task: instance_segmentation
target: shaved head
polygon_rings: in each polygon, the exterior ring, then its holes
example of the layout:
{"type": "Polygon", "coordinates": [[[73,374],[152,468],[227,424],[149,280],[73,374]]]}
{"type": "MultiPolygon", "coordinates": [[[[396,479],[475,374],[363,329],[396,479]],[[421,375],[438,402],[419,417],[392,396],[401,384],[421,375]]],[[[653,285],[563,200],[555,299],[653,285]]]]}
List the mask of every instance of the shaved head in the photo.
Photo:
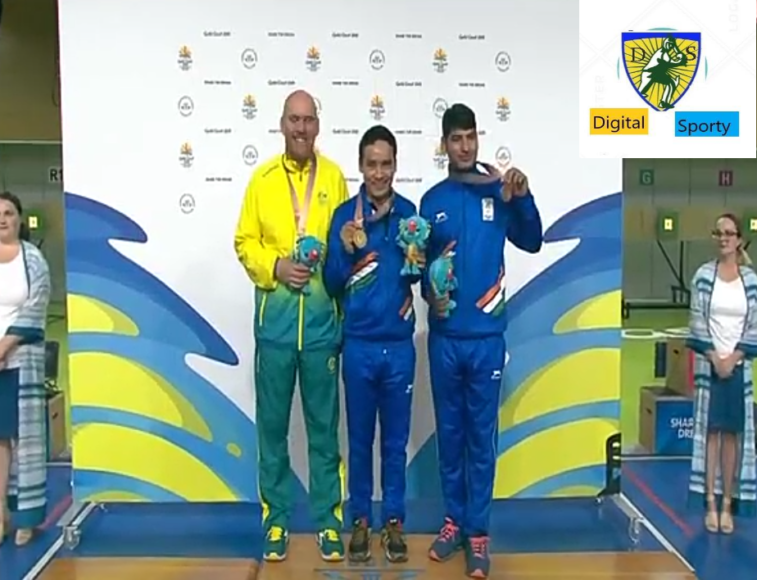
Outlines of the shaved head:
{"type": "Polygon", "coordinates": [[[316,103],[314,97],[304,90],[296,90],[285,99],[280,125],[280,129],[285,139],[285,150],[287,155],[297,163],[303,165],[314,156],[315,141],[319,133],[319,122],[316,103]]]}
{"type": "Polygon", "coordinates": [[[296,111],[300,114],[303,112],[307,112],[317,118],[317,108],[314,97],[304,90],[297,90],[293,92],[285,99],[282,114],[283,117],[287,116],[292,110],[296,111]]]}

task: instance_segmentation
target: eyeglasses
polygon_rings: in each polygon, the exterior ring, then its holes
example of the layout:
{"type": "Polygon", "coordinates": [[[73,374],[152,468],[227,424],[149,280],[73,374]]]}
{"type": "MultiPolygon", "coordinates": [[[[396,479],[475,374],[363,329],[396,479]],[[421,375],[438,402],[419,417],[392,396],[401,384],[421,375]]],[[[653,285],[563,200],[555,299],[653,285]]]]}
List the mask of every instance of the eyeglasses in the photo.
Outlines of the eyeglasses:
{"type": "Polygon", "coordinates": [[[711,231],[712,238],[731,238],[736,237],[739,235],[737,231],[727,230],[726,231],[715,229],[711,231]]]}

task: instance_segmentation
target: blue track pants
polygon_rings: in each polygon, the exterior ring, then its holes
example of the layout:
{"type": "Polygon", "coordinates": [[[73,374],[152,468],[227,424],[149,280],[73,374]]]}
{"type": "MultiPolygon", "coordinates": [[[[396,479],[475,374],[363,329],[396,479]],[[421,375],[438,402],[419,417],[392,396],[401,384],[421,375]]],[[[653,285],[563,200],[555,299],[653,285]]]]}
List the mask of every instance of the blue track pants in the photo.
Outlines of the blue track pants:
{"type": "Polygon", "coordinates": [[[499,398],[505,355],[505,341],[503,335],[476,339],[459,339],[431,333],[428,340],[431,381],[436,423],[441,484],[447,515],[470,537],[488,535],[490,511],[492,501],[497,452],[499,398]]]}
{"type": "Polygon", "coordinates": [[[343,349],[343,378],[345,386],[349,449],[348,470],[348,484],[352,519],[366,518],[372,526],[373,465],[373,449],[377,413],[380,421],[381,449],[382,524],[393,518],[403,521],[405,517],[405,480],[407,456],[406,449],[408,443],[416,356],[412,339],[399,342],[372,342],[346,338],[343,349]]]}

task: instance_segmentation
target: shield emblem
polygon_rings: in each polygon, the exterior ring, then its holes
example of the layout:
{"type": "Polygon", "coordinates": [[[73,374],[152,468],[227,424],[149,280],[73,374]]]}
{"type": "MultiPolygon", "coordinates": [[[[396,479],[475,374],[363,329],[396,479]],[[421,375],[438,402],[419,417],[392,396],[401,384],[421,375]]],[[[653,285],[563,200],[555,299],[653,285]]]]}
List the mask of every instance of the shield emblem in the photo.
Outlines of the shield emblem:
{"type": "Polygon", "coordinates": [[[701,33],[685,33],[673,31],[651,31],[647,32],[630,32],[622,33],[622,46],[624,67],[628,78],[635,91],[650,108],[660,111],[665,111],[673,108],[687,92],[693,82],[698,70],[701,57],[701,33]]]}

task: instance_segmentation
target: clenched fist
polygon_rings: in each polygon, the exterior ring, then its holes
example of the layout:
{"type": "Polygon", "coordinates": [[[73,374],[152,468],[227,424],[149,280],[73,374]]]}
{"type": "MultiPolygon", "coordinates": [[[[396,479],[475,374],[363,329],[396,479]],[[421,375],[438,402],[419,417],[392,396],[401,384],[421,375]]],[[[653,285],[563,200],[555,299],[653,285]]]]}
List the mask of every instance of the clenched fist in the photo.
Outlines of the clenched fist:
{"type": "Polygon", "coordinates": [[[288,258],[279,258],[276,264],[275,272],[275,276],[278,281],[294,289],[301,289],[308,281],[312,274],[309,268],[302,264],[296,263],[288,258]]]}

